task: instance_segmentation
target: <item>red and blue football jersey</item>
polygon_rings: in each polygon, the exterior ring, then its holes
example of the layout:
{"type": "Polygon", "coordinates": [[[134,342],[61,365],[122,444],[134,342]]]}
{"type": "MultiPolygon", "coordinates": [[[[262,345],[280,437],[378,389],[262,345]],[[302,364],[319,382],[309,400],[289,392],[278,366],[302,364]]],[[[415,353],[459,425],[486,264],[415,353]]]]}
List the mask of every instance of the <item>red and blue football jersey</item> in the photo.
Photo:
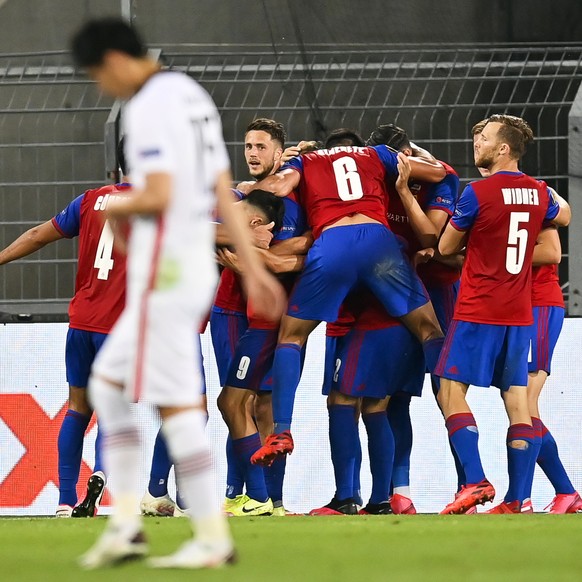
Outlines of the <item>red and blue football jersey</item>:
{"type": "MultiPolygon", "coordinates": [[[[440,161],[446,171],[445,177],[441,182],[432,183],[413,181],[409,184],[409,188],[423,211],[434,210],[440,210],[446,213],[449,217],[453,215],[459,192],[459,177],[453,168],[444,162],[440,161]]],[[[407,252],[411,258],[421,247],[421,246],[412,228],[407,214],[400,197],[395,187],[395,180],[390,180],[387,184],[389,199],[388,223],[391,230],[407,242],[407,252]]],[[[422,281],[427,287],[449,285],[455,283],[460,277],[460,270],[443,264],[437,261],[430,261],[427,263],[418,265],[417,271],[422,281]]]]}
{"type": "Polygon", "coordinates": [[[387,175],[398,176],[397,155],[385,146],[365,147],[342,146],[313,152],[292,159],[283,168],[293,168],[302,175],[297,190],[298,201],[305,210],[314,238],[318,238],[325,227],[347,216],[358,214],[363,214],[387,226],[387,201],[385,179],[387,175]]]}
{"type": "Polygon", "coordinates": [[[544,182],[536,180],[520,172],[507,172],[503,171],[468,185],[460,196],[455,213],[450,223],[456,230],[468,232],[466,255],[454,319],[470,322],[499,325],[522,326],[532,324],[532,258],[535,242],[545,220],[553,220],[559,212],[559,206],[544,182]]]}
{"type": "Polygon", "coordinates": [[[559,282],[558,269],[558,265],[543,265],[532,268],[532,306],[537,307],[546,306],[565,307],[562,290],[559,282]]]}
{"type": "Polygon", "coordinates": [[[114,236],[108,222],[105,221],[104,214],[110,196],[118,194],[130,189],[130,184],[117,184],[89,190],[74,200],[60,213],[52,219],[52,223],[59,232],[67,238],[79,237],[78,264],[75,286],[75,294],[69,306],[69,324],[71,328],[92,332],[109,333],[124,307],[126,282],[126,257],[114,248],[114,236]]]}

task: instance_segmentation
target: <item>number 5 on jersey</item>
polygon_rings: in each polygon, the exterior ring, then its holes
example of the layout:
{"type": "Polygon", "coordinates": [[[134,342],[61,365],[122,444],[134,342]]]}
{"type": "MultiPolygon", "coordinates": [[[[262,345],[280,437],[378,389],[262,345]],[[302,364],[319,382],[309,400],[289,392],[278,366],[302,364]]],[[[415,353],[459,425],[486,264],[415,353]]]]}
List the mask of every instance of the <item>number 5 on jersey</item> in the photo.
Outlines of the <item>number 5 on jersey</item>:
{"type": "Polygon", "coordinates": [[[94,268],[98,270],[97,278],[101,280],[107,280],[109,276],[109,272],[113,269],[114,261],[112,257],[114,241],[114,235],[108,220],[104,222],[103,228],[98,243],[94,264],[94,268]]]}
{"type": "Polygon", "coordinates": [[[528,231],[524,228],[519,228],[521,223],[528,223],[530,219],[530,212],[512,212],[510,215],[510,222],[508,238],[508,245],[506,255],[506,270],[511,274],[515,275],[520,273],[523,267],[528,239],[528,231]]]}

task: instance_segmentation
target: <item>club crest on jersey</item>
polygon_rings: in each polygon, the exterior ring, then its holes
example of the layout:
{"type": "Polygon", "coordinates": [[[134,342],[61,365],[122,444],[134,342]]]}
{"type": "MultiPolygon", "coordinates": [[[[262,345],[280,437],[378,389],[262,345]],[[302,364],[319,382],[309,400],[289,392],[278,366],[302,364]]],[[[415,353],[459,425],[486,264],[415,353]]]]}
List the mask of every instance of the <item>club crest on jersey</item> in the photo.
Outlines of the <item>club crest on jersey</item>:
{"type": "Polygon", "coordinates": [[[527,188],[502,188],[502,193],[505,205],[515,204],[526,205],[539,205],[539,193],[537,189],[527,188]]]}

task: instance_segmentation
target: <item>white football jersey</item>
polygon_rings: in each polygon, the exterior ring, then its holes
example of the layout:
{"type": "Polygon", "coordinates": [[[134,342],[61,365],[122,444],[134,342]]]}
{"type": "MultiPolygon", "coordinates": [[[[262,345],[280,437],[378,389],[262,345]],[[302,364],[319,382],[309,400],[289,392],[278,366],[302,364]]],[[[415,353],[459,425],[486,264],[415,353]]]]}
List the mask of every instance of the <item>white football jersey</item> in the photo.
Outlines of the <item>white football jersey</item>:
{"type": "Polygon", "coordinates": [[[217,176],[229,168],[229,160],[223,138],[219,114],[211,98],[200,85],[184,74],[177,72],[160,72],[151,77],[127,105],[124,116],[124,127],[126,138],[126,153],[131,181],[137,189],[144,188],[147,174],[166,173],[172,176],[172,192],[169,206],[161,217],[136,216],[132,218],[128,254],[128,303],[138,298],[146,288],[156,291],[183,291],[194,294],[213,287],[216,283],[217,272],[214,257],[214,227],[211,223],[216,202],[214,192],[217,176]]]}

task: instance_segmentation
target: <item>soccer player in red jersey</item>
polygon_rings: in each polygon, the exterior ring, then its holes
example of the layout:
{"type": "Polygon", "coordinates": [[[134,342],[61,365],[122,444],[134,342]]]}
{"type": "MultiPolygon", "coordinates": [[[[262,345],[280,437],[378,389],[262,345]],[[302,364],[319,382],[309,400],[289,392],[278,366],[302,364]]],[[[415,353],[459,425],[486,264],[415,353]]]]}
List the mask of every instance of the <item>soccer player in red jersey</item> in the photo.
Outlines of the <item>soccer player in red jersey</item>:
{"type": "Polygon", "coordinates": [[[29,230],[0,252],[0,264],[4,264],[24,257],[59,239],[79,237],[77,271],[74,296],[69,306],[69,328],[66,341],[65,356],[67,381],[69,385],[69,406],[59,433],[58,445],[59,497],[57,517],[92,517],[95,513],[106,482],[101,462],[99,433],[96,444],[94,473],[89,478],[87,496],[78,507],[76,490],[81,464],[84,436],[93,412],[87,398],[87,386],[92,362],[123,308],[125,299],[125,256],[114,247],[114,236],[110,224],[103,216],[111,197],[128,190],[129,185],[124,183],[89,190],[76,198],[61,212],[50,220],[29,230]]]}
{"type": "MultiPolygon", "coordinates": [[[[454,211],[459,191],[459,180],[454,168],[439,160],[447,172],[444,179],[437,183],[410,182],[407,188],[396,188],[393,179],[386,182],[390,201],[388,219],[391,230],[406,241],[408,256],[417,262],[417,272],[427,290],[442,329],[445,334],[451,321],[459,285],[461,260],[457,257],[442,258],[435,249],[441,234],[454,211]]],[[[392,506],[394,513],[416,513],[410,495],[409,474],[413,435],[410,414],[411,396],[421,396],[425,376],[417,376],[417,383],[407,382],[406,389],[399,390],[391,397],[388,409],[388,415],[395,439],[392,506]]],[[[368,140],[367,145],[384,144],[408,156],[415,155],[425,156],[432,159],[431,155],[411,142],[405,130],[393,124],[387,124],[377,127],[368,140]]],[[[457,471],[459,491],[465,483],[464,473],[451,443],[451,447],[457,471]]],[[[438,392],[438,378],[431,376],[434,395],[438,392]]]]}
{"type": "Polygon", "coordinates": [[[424,377],[424,361],[421,344],[400,321],[390,316],[376,298],[366,289],[360,288],[351,293],[342,306],[338,321],[328,326],[328,332],[334,339],[334,350],[326,369],[327,382],[324,386],[324,393],[328,392],[329,436],[336,486],[334,497],[326,506],[311,511],[309,515],[357,514],[359,481],[355,484],[356,474],[359,478],[358,450],[359,444],[358,427],[359,409],[368,435],[368,447],[372,480],[372,490],[368,504],[361,510],[361,514],[392,514],[389,495],[394,453],[394,439],[386,413],[386,408],[392,395],[410,382],[416,383],[424,377]]]}
{"type": "Polygon", "coordinates": [[[551,363],[553,352],[561,331],[565,314],[563,296],[559,281],[557,265],[561,259],[561,248],[559,236],[555,227],[550,226],[542,231],[538,237],[533,257],[532,288],[532,301],[534,322],[531,329],[531,343],[528,366],[528,403],[534,431],[534,445],[535,453],[523,498],[522,513],[525,506],[528,511],[533,511],[530,499],[536,461],[542,469],[554,487],[556,495],[550,504],[550,513],[558,514],[575,513],[582,509],[582,500],[572,484],[561,462],[555,440],[541,419],[539,408],[539,397],[551,370],[551,363]]]}
{"type": "MultiPolygon", "coordinates": [[[[244,394],[246,400],[246,386],[239,385],[237,390],[225,383],[238,345],[249,325],[246,300],[235,265],[228,265],[229,254],[227,250],[221,256],[227,263],[221,277],[211,314],[211,334],[219,372],[220,383],[225,389],[218,402],[227,418],[230,410],[235,414],[241,407],[237,402],[244,394]]],[[[258,512],[265,505],[258,502],[260,497],[264,497],[263,473],[249,467],[242,457],[256,444],[254,435],[237,432],[236,444],[229,433],[226,446],[227,468],[227,483],[224,510],[231,514],[247,511],[252,504],[258,512]],[[247,494],[242,494],[245,481],[243,467],[252,483],[247,483],[247,494]]],[[[284,200],[285,210],[282,227],[275,235],[272,246],[268,252],[262,252],[264,261],[272,271],[278,273],[300,270],[303,257],[310,245],[311,238],[303,236],[306,229],[305,219],[302,211],[292,196],[284,200]]],[[[286,135],[283,125],[273,119],[260,118],[253,121],[247,126],[244,139],[245,157],[249,173],[254,180],[260,180],[279,169],[284,151],[286,135]]],[[[250,403],[255,418],[249,426],[256,421],[260,436],[263,440],[272,430],[271,387],[269,383],[262,382],[250,388],[254,402],[250,403]]],[[[283,462],[268,469],[265,475],[269,498],[273,500],[275,513],[285,514],[282,503],[282,485],[285,466],[283,462]]],[[[250,357],[248,353],[241,353],[237,358],[250,357]]],[[[234,382],[240,361],[236,363],[234,382]]],[[[245,383],[251,378],[245,375],[245,383]]],[[[267,329],[278,329],[278,325],[267,329]]],[[[258,362],[253,357],[253,364],[258,362]]],[[[243,352],[247,349],[241,345],[243,352]]]]}
{"type": "MultiPolygon", "coordinates": [[[[550,373],[552,355],[561,330],[565,313],[563,297],[557,271],[557,265],[561,260],[561,244],[556,228],[546,224],[537,239],[533,255],[532,288],[533,323],[528,368],[528,403],[534,431],[534,453],[524,491],[521,512],[533,512],[531,501],[531,492],[536,462],[540,465],[554,487],[556,495],[550,504],[550,513],[572,513],[581,509],[582,503],[567,474],[560,459],[556,443],[552,435],[541,420],[538,403],[540,394],[550,373]]],[[[487,122],[486,118],[478,123],[471,129],[475,143],[487,122]]],[[[477,168],[483,176],[488,176],[488,171],[483,168],[477,168]]]]}
{"type": "Polygon", "coordinates": [[[545,220],[561,225],[569,224],[570,214],[568,206],[561,206],[545,185],[519,171],[518,164],[533,136],[531,129],[523,119],[507,115],[495,115],[489,118],[474,146],[476,166],[488,170],[489,178],[468,185],[459,199],[455,213],[439,242],[439,253],[450,256],[466,246],[466,254],[457,306],[436,369],[441,382],[438,398],[445,417],[449,436],[465,471],[467,484],[442,513],[461,513],[494,497],[494,488],[485,478],[479,454],[477,427],[465,397],[470,384],[500,387],[510,423],[507,437],[509,488],[503,503],[490,511],[497,513],[510,513],[520,510],[525,482],[533,453],[533,430],[527,402],[527,358],[532,320],[531,295],[531,265],[535,242],[545,220]]]}
{"type": "MultiPolygon", "coordinates": [[[[429,368],[434,368],[442,342],[442,333],[423,286],[404,254],[397,239],[387,226],[387,199],[384,181],[387,173],[397,176],[397,155],[384,146],[368,148],[341,146],[304,155],[290,161],[288,168],[260,182],[258,186],[283,196],[295,190],[306,213],[316,241],[308,253],[304,272],[300,276],[290,299],[287,315],[283,317],[274,364],[273,406],[275,433],[253,457],[253,462],[269,464],[279,455],[291,452],[293,448],[290,427],[295,394],[300,374],[300,352],[308,336],[321,320],[333,321],[337,318],[340,306],[350,290],[361,284],[369,288],[393,315],[399,317],[423,343],[429,368]]],[[[418,178],[437,181],[444,177],[444,170],[440,164],[411,158],[412,175],[418,178]]]]}

